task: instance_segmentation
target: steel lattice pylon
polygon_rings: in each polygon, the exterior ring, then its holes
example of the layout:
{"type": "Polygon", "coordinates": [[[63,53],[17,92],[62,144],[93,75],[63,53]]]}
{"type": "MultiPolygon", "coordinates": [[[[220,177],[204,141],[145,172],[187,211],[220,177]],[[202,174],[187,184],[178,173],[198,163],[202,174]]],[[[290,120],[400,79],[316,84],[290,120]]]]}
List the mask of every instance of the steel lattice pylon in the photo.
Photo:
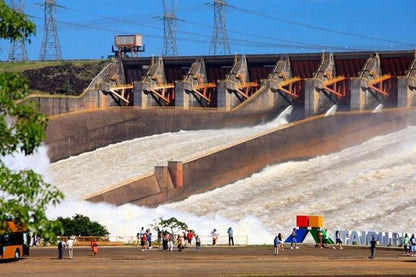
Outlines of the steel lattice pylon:
{"type": "Polygon", "coordinates": [[[163,19],[164,27],[164,43],[162,51],[162,56],[178,56],[178,53],[176,43],[176,33],[177,19],[176,14],[177,4],[177,0],[162,0],[164,11],[163,19]]]}
{"type": "Polygon", "coordinates": [[[44,30],[43,39],[39,56],[39,60],[62,60],[62,54],[59,41],[57,28],[56,13],[56,9],[57,5],[55,0],[45,0],[44,5],[43,3],[44,9],[44,30]]]}
{"type": "Polygon", "coordinates": [[[214,9],[214,28],[210,46],[209,53],[211,55],[223,54],[224,55],[230,55],[231,53],[226,27],[226,8],[228,5],[225,0],[215,0],[213,5],[214,9]]]}
{"type": "MultiPolygon", "coordinates": [[[[27,53],[25,45],[25,41],[22,37],[22,39],[15,40],[11,40],[8,58],[9,61],[24,61],[28,60],[27,53]]],[[[24,11],[24,0],[19,0],[18,4],[15,0],[11,0],[10,2],[10,6],[11,8],[19,13],[23,13],[24,11]]]]}

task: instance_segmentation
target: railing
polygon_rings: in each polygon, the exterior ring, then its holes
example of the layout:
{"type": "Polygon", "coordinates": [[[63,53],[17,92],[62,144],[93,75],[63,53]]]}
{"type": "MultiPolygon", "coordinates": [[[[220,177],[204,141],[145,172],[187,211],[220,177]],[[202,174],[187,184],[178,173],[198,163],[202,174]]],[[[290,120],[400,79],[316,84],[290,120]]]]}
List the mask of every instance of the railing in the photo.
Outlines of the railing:
{"type": "MultiPolygon", "coordinates": [[[[89,246],[91,240],[95,239],[99,245],[105,246],[106,245],[110,246],[133,245],[138,245],[138,239],[134,236],[78,236],[74,237],[73,235],[74,242],[74,246],[89,246]]],[[[234,236],[234,245],[248,245],[248,236],[234,236]]],[[[207,246],[212,245],[212,240],[211,236],[200,236],[201,244],[207,246]]],[[[228,236],[219,236],[216,243],[218,245],[228,245],[228,236]]],[[[157,235],[152,235],[152,244],[158,246],[157,235]]],[[[195,246],[195,238],[193,238],[191,244],[195,246]]],[[[61,239],[65,240],[69,237],[60,237],[61,239]]]]}

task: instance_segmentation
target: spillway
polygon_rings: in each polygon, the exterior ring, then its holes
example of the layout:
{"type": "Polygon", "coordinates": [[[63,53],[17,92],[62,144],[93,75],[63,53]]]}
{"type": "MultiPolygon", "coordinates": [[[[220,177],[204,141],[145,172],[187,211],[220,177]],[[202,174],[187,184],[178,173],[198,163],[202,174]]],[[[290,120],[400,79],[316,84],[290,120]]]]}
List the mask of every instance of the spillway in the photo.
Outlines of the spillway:
{"type": "Polygon", "coordinates": [[[50,175],[52,183],[67,195],[78,198],[82,198],[93,193],[109,188],[127,180],[141,176],[152,172],[155,166],[166,164],[168,160],[176,160],[185,161],[194,157],[236,142],[241,139],[260,134],[270,130],[278,128],[287,122],[285,117],[291,113],[291,105],[274,120],[268,123],[251,127],[214,130],[184,131],[160,134],[136,139],[115,144],[50,164],[50,175]]]}

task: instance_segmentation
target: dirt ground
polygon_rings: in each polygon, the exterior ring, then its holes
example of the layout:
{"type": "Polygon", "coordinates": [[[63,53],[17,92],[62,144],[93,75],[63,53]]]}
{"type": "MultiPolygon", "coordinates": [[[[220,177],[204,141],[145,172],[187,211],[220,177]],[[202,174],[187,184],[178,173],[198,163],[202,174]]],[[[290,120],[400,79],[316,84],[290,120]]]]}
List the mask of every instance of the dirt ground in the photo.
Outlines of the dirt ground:
{"type": "Polygon", "coordinates": [[[376,259],[369,259],[369,249],[361,247],[345,247],[341,250],[327,249],[318,249],[311,245],[301,245],[299,249],[293,250],[287,249],[278,256],[273,255],[273,247],[269,246],[232,247],[224,246],[211,247],[203,246],[200,252],[196,252],[194,248],[187,248],[182,252],[174,251],[169,253],[157,248],[146,251],[141,251],[136,247],[100,247],[97,256],[93,256],[91,249],[87,247],[75,247],[73,260],[66,257],[62,261],[57,258],[58,252],[56,248],[47,247],[41,248],[32,248],[30,256],[16,262],[0,262],[0,276],[69,276],[73,277],[86,276],[335,276],[396,276],[401,275],[416,276],[416,257],[409,257],[403,254],[402,249],[378,248],[376,252],[376,259]]]}

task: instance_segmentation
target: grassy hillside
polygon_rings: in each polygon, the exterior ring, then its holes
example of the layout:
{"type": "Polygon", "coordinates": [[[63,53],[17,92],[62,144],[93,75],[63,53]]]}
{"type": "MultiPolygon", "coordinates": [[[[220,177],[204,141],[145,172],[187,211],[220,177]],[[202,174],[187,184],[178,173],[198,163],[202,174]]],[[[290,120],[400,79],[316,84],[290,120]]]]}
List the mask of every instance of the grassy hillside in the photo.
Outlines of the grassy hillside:
{"type": "Polygon", "coordinates": [[[19,72],[29,80],[30,88],[33,92],[54,94],[77,95],[81,94],[91,81],[110,61],[106,60],[83,60],[81,61],[47,61],[43,62],[37,61],[13,62],[0,62],[0,72],[19,72]]]}

